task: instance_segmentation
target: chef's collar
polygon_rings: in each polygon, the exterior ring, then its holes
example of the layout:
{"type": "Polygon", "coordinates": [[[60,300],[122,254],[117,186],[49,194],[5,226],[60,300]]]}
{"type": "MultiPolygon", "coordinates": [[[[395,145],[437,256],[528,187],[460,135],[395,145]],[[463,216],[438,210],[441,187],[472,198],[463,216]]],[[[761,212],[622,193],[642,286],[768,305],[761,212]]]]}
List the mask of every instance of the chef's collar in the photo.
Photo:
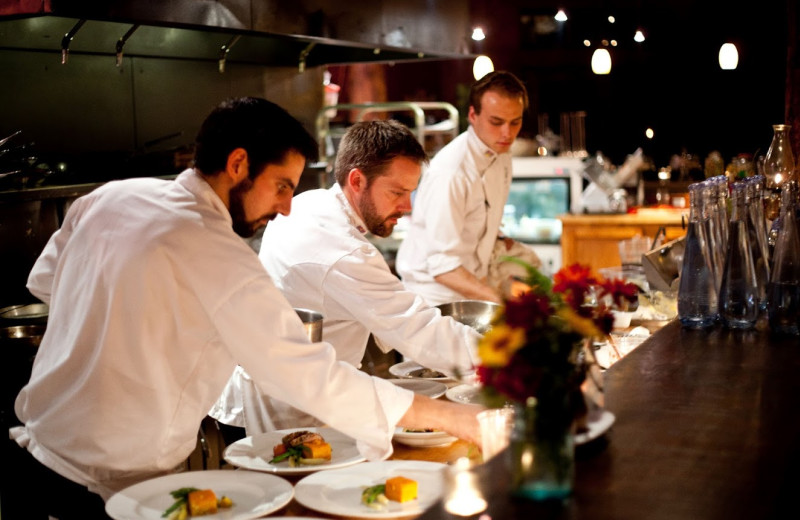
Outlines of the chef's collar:
{"type": "Polygon", "coordinates": [[[213,207],[227,220],[232,223],[232,218],[230,211],[220,197],[213,189],[205,178],[193,168],[188,168],[182,172],[176,177],[175,181],[182,185],[189,191],[199,197],[204,199],[213,207]]]}
{"type": "Polygon", "coordinates": [[[471,125],[467,129],[470,147],[475,151],[476,162],[482,176],[485,170],[490,167],[497,158],[499,154],[486,145],[478,136],[471,125]]]}
{"type": "Polygon", "coordinates": [[[362,220],[358,215],[343,192],[337,181],[329,189],[334,195],[337,200],[340,204],[351,225],[357,229],[362,235],[366,235],[368,231],[362,220]]]}

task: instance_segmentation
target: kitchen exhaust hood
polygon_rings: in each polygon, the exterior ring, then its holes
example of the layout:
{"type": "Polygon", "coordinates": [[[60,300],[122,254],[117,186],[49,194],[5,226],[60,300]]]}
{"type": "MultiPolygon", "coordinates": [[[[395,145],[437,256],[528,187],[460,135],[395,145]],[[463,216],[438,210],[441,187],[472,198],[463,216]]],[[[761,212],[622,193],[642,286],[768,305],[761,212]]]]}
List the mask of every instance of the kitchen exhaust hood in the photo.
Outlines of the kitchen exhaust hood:
{"type": "Polygon", "coordinates": [[[109,1],[16,0],[0,2],[0,49],[58,53],[62,63],[68,63],[70,56],[84,54],[135,57],[149,57],[216,61],[222,73],[227,62],[274,66],[296,66],[301,72],[307,67],[332,64],[475,58],[459,43],[461,19],[468,20],[468,13],[454,0],[441,2],[433,9],[430,3],[385,0],[347,9],[337,1],[298,2],[245,0],[109,1]],[[435,25],[434,38],[424,28],[435,25]],[[305,10],[302,4],[314,4],[314,9],[305,10]]]}

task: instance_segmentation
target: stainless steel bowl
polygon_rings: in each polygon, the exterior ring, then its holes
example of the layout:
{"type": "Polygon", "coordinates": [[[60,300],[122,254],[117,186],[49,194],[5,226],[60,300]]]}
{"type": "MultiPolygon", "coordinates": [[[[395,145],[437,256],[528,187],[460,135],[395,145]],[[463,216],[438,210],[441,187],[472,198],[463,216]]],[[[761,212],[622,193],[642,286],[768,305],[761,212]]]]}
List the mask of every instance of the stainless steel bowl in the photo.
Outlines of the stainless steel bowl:
{"type": "Polygon", "coordinates": [[[17,325],[13,326],[0,328],[0,344],[12,346],[25,346],[38,347],[45,332],[45,325],[17,325]]]}
{"type": "Polygon", "coordinates": [[[307,309],[295,308],[295,311],[303,323],[305,329],[310,341],[315,342],[322,341],[323,321],[323,317],[321,313],[307,309]]]}
{"type": "Polygon", "coordinates": [[[480,333],[483,334],[491,328],[491,321],[495,314],[502,306],[492,302],[476,300],[463,300],[454,302],[437,305],[436,307],[440,309],[443,315],[449,316],[463,324],[470,326],[480,333]]]}
{"type": "Polygon", "coordinates": [[[34,322],[46,321],[49,313],[49,308],[47,304],[41,303],[14,305],[2,308],[0,308],[0,322],[6,322],[18,324],[25,322],[34,322]]]}

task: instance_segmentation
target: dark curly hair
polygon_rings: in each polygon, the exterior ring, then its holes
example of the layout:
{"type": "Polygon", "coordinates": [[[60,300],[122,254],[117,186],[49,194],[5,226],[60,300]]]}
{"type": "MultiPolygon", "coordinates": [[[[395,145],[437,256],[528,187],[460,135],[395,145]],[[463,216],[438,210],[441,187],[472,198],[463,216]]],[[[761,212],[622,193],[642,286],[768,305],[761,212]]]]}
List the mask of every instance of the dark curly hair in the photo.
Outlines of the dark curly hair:
{"type": "Polygon", "coordinates": [[[314,139],[297,120],[281,107],[263,98],[244,97],[228,99],[217,106],[204,121],[197,135],[194,165],[204,175],[214,175],[225,169],[229,154],[236,148],[243,148],[248,153],[249,167],[249,176],[252,180],[269,164],[279,164],[283,162],[288,151],[294,151],[304,156],[307,162],[317,161],[318,147],[314,139]]]}

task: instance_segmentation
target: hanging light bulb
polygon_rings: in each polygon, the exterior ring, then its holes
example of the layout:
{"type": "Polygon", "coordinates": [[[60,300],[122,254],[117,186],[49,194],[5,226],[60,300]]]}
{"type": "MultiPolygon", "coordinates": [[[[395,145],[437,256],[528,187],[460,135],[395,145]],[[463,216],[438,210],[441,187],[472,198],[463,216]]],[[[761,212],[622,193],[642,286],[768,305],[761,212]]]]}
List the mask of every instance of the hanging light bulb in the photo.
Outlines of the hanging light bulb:
{"type": "Polygon", "coordinates": [[[643,32],[641,29],[637,29],[634,36],[634,41],[640,43],[645,41],[645,37],[643,32]]]}
{"type": "Polygon", "coordinates": [[[568,18],[564,10],[563,9],[559,9],[557,13],[554,18],[555,18],[555,20],[560,22],[564,22],[568,20],[568,18]]]}
{"type": "Polygon", "coordinates": [[[591,65],[593,73],[600,75],[609,74],[612,66],[610,54],[607,49],[601,48],[597,48],[593,53],[591,60],[591,65]]]}
{"type": "Polygon", "coordinates": [[[736,47],[733,43],[724,43],[719,50],[719,64],[722,70],[733,70],[737,68],[739,56],[738,55],[738,51],[736,47]]]}
{"type": "Polygon", "coordinates": [[[485,34],[482,28],[480,27],[475,27],[473,30],[471,37],[474,41],[480,41],[484,39],[485,39],[485,34]]]}
{"type": "Polygon", "coordinates": [[[494,66],[492,60],[488,56],[484,55],[479,55],[475,60],[473,66],[473,75],[476,81],[480,79],[487,74],[494,71],[494,66]]]}

